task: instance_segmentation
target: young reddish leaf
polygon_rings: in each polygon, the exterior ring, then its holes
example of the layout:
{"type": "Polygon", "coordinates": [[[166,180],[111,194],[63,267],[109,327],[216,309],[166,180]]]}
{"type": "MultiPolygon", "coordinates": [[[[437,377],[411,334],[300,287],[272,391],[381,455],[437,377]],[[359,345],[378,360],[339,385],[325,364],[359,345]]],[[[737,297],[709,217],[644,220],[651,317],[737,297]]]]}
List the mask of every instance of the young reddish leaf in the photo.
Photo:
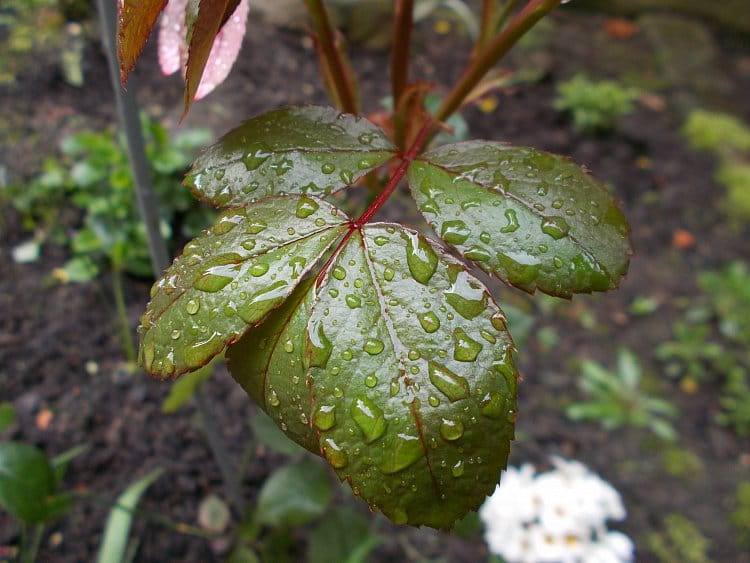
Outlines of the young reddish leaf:
{"type": "Polygon", "coordinates": [[[505,467],[515,420],[516,372],[512,356],[514,349],[501,312],[484,286],[453,258],[415,232],[394,224],[373,224],[354,232],[318,285],[312,282],[263,324],[230,348],[228,354],[231,373],[289,435],[307,448],[321,453],[356,493],[396,522],[446,528],[467,512],[479,506],[495,486],[499,472],[505,467]]]}
{"type": "Polygon", "coordinates": [[[259,324],[271,310],[281,305],[307,272],[346,229],[347,217],[337,209],[324,201],[304,196],[286,196],[266,199],[246,207],[230,210],[220,215],[212,228],[186,245],[184,252],[152,287],[152,298],[141,320],[139,361],[146,371],[158,377],[175,377],[203,366],[232,342],[238,340],[248,327],[259,324]]]}
{"type": "MultiPolygon", "coordinates": [[[[199,4],[198,16],[193,24],[192,28],[188,34],[188,57],[185,72],[186,87],[185,94],[185,104],[184,117],[198,92],[202,77],[218,34],[223,24],[229,16],[232,7],[237,5],[233,0],[201,0],[199,4]]],[[[236,41],[236,33],[240,30],[238,26],[234,34],[230,34],[230,39],[227,44],[231,48],[235,47],[235,43],[242,43],[236,41]]],[[[213,84],[209,90],[213,88],[217,84],[213,84]]],[[[240,45],[236,45],[237,52],[240,45]]]]}
{"type": "Polygon", "coordinates": [[[251,119],[227,134],[196,159],[185,181],[197,197],[215,206],[225,207],[242,205],[257,198],[279,193],[308,193],[314,195],[324,195],[344,188],[395,155],[396,148],[382,131],[369,121],[325,107],[306,106],[288,108],[269,112],[251,119]]]}
{"type": "Polygon", "coordinates": [[[142,50],[146,43],[157,18],[166,5],[167,0],[121,0],[119,5],[120,9],[119,18],[119,41],[118,48],[120,63],[121,81],[124,85],[142,50]]]}
{"type": "Polygon", "coordinates": [[[170,0],[161,16],[158,40],[158,58],[161,70],[164,75],[170,75],[180,70],[185,64],[187,57],[186,37],[187,33],[185,24],[187,0],[170,0]]]}
{"type": "Polygon", "coordinates": [[[565,158],[529,148],[517,147],[495,142],[469,141],[440,147],[425,153],[411,164],[408,175],[412,193],[422,213],[439,235],[452,247],[486,271],[530,293],[537,289],[552,295],[567,297],[580,292],[605,291],[616,287],[627,270],[632,251],[628,235],[630,228],[611,194],[582,168],[565,158]]]}

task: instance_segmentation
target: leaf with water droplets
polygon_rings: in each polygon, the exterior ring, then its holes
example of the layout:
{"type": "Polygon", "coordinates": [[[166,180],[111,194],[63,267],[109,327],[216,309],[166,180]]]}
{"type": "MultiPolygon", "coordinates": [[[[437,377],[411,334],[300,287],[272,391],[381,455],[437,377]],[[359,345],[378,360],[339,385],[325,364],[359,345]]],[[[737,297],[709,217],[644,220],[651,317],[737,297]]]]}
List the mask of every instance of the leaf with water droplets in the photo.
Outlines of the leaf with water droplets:
{"type": "Polygon", "coordinates": [[[629,227],[611,194],[582,168],[565,158],[529,148],[517,147],[495,142],[472,141],[443,146],[425,153],[411,164],[408,174],[411,190],[423,214],[443,240],[486,271],[515,286],[530,292],[538,289],[548,294],[567,297],[574,293],[610,290],[615,287],[626,272],[632,251],[628,235],[629,227]]]}
{"type": "Polygon", "coordinates": [[[383,132],[369,121],[325,107],[307,106],[287,108],[266,113],[249,120],[227,134],[197,158],[185,182],[199,198],[219,207],[228,207],[242,205],[254,199],[281,193],[305,193],[321,196],[337,191],[350,185],[371,170],[394,156],[396,149],[383,132]]]}
{"type": "Polygon", "coordinates": [[[499,473],[505,466],[514,425],[516,372],[512,356],[514,348],[500,311],[483,285],[455,260],[420,234],[396,225],[374,224],[355,231],[316,282],[302,287],[262,325],[248,332],[228,353],[232,374],[281,426],[301,444],[325,457],[343,480],[349,481],[355,493],[396,522],[447,528],[467,511],[477,508],[494,487],[499,473]],[[283,347],[288,340],[292,354],[283,347]]]}
{"type": "Polygon", "coordinates": [[[150,373],[160,377],[171,377],[200,368],[232,342],[237,341],[248,327],[260,324],[269,312],[283,303],[308,271],[346,230],[348,217],[326,202],[306,196],[277,196],[220,214],[212,228],[186,245],[183,253],[154,285],[151,300],[141,320],[140,364],[150,373]],[[305,209],[314,208],[313,213],[298,213],[301,206],[305,209]]]}

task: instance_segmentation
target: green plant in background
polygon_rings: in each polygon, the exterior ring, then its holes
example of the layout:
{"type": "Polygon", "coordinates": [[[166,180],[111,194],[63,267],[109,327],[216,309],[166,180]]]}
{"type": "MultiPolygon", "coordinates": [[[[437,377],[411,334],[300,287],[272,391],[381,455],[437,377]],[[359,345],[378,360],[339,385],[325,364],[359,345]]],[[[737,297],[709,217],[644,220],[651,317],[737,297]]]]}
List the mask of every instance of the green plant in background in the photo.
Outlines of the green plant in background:
{"type": "Polygon", "coordinates": [[[730,516],[730,521],[735,529],[738,544],[743,548],[750,549],[750,481],[743,481],[738,486],[735,495],[735,506],[730,516]]]}
{"type": "Polygon", "coordinates": [[[724,207],[729,217],[738,222],[750,221],[750,128],[739,119],[731,115],[700,110],[694,110],[689,115],[683,129],[684,134],[693,148],[710,152],[717,156],[720,163],[715,175],[717,181],[727,189],[724,207]]]}
{"type": "Polygon", "coordinates": [[[660,532],[653,532],[648,539],[648,547],[662,563],[672,563],[678,561],[684,563],[710,563],[708,552],[711,544],[694,523],[684,516],[677,513],[671,513],[664,519],[664,530],[660,532]]]}
{"type": "Polygon", "coordinates": [[[655,356],[666,364],[666,371],[669,375],[682,377],[681,386],[685,391],[694,391],[699,384],[710,382],[721,385],[719,404],[721,409],[716,416],[718,423],[733,428],[741,437],[750,434],[750,328],[750,273],[744,263],[736,261],[717,271],[703,271],[698,276],[698,282],[705,295],[704,300],[693,304],[673,326],[674,340],[662,343],[655,349],[655,356]]]}
{"type": "Polygon", "coordinates": [[[74,448],[51,460],[39,449],[31,445],[18,442],[2,442],[0,446],[0,508],[8,514],[18,523],[21,533],[19,560],[24,563],[30,563],[34,561],[47,524],[62,515],[71,507],[72,499],[70,494],[61,490],[60,485],[69,461],[83,451],[83,447],[74,448]]]}
{"type": "MultiPolygon", "coordinates": [[[[138,214],[132,175],[126,150],[122,141],[109,131],[98,132],[84,131],[63,140],[60,147],[63,160],[49,159],[44,163],[44,172],[28,186],[19,185],[8,187],[8,197],[11,205],[23,214],[25,227],[35,230],[34,238],[13,250],[15,259],[24,263],[38,258],[41,245],[48,240],[68,245],[73,255],[63,267],[52,272],[62,282],[85,282],[96,278],[104,267],[111,272],[114,296],[125,352],[132,364],[135,360],[135,349],[125,308],[121,277],[124,272],[144,277],[152,275],[145,228],[138,214]],[[70,202],[83,214],[80,227],[71,232],[63,231],[57,218],[70,202]]],[[[210,137],[210,131],[198,129],[180,131],[171,140],[165,127],[144,115],[142,121],[154,187],[162,213],[160,228],[164,237],[178,243],[194,236],[212,220],[214,213],[197,203],[185,189],[174,189],[185,171],[196,148],[205,144],[210,137]]]]}
{"type": "Polygon", "coordinates": [[[567,416],[573,420],[587,420],[599,422],[605,429],[613,429],[625,426],[647,428],[663,440],[672,441],[676,440],[678,434],[668,419],[677,415],[677,408],[668,401],[649,394],[642,387],[642,369],[635,355],[630,351],[623,348],[618,351],[616,370],[610,371],[597,362],[587,360],[582,363],[582,370],[579,386],[582,391],[591,397],[589,401],[570,404],[566,410],[567,416]]]}
{"type": "MultiPolygon", "coordinates": [[[[232,375],[288,436],[306,449],[325,458],[352,490],[396,523],[447,528],[483,501],[506,463],[515,417],[516,369],[504,315],[482,283],[447,250],[451,249],[493,276],[531,293],[537,290],[559,297],[614,289],[626,271],[631,253],[627,223],[607,189],[565,158],[529,148],[478,140],[432,146],[447,120],[487,85],[481,82],[515,42],[561,0],[530,0],[515,13],[516,2],[486,2],[475,49],[464,74],[433,111],[427,104],[432,85],[409,81],[409,39],[413,23],[413,1],[396,2],[391,66],[393,115],[382,117],[383,130],[361,115],[356,79],[343,46],[332,31],[324,2],[305,0],[314,28],[323,78],[337,109],[309,105],[270,111],[246,121],[206,150],[193,164],[185,182],[199,198],[223,210],[211,228],[190,243],[155,285],[141,323],[140,364],[153,376],[170,379],[199,369],[225,350],[232,375]],[[404,179],[438,241],[400,224],[372,221],[404,179]],[[379,192],[364,210],[333,193],[358,184],[360,179],[379,192]]],[[[185,108],[187,112],[202,84],[213,87],[221,65],[211,64],[211,44],[226,20],[226,35],[245,29],[233,15],[242,2],[201,3],[197,19],[169,11],[175,22],[186,27],[185,108]]],[[[132,68],[164,3],[126,1],[122,9],[119,52],[123,81],[132,68]]]]}
{"type": "Polygon", "coordinates": [[[579,74],[558,85],[558,95],[554,102],[555,109],[571,113],[575,128],[583,132],[591,134],[608,132],[614,129],[618,118],[630,114],[633,110],[633,105],[638,96],[638,91],[611,80],[594,81],[583,75],[579,74]]]}

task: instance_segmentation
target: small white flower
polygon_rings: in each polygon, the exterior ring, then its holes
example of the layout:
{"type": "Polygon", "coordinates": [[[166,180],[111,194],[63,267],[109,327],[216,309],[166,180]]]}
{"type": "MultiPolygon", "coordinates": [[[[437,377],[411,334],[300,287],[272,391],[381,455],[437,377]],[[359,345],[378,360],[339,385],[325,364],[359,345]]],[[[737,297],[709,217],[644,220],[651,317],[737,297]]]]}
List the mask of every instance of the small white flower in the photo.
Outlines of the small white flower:
{"type": "Polygon", "coordinates": [[[626,513],[619,494],[611,485],[596,475],[580,462],[554,457],[552,461],[554,468],[546,473],[535,474],[534,466],[527,464],[518,469],[511,467],[504,474],[494,493],[488,498],[478,512],[485,525],[485,539],[491,552],[498,554],[511,563],[619,563],[632,561],[634,548],[629,538],[620,532],[607,532],[606,523],[608,519],[623,519],[626,513]]]}

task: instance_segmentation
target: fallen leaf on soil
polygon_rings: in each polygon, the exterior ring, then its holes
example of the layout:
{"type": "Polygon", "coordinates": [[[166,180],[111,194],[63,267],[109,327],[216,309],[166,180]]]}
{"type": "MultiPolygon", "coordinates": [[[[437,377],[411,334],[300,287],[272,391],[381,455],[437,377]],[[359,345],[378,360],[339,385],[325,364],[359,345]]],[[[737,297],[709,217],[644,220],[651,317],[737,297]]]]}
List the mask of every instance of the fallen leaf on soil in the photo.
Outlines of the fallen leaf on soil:
{"type": "Polygon", "coordinates": [[[672,246],[677,249],[686,249],[690,248],[694,246],[696,241],[693,235],[689,232],[682,229],[678,229],[673,232],[672,241],[672,246]]]}
{"type": "Polygon", "coordinates": [[[638,101],[643,105],[649,109],[659,112],[664,110],[666,106],[666,102],[664,97],[652,93],[646,92],[641,92],[638,96],[638,101]]]}
{"type": "Polygon", "coordinates": [[[610,19],[605,22],[605,32],[610,38],[617,39],[626,39],[631,37],[639,31],[639,26],[631,21],[626,19],[618,18],[610,19]]]}

